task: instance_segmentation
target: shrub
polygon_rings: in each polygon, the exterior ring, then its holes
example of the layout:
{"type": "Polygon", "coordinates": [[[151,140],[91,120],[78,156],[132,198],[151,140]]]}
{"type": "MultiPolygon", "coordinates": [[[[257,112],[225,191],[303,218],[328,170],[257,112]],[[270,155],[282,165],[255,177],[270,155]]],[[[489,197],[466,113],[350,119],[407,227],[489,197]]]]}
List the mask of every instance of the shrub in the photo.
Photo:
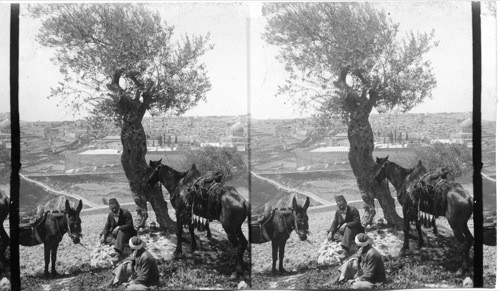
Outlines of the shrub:
{"type": "Polygon", "coordinates": [[[467,145],[459,144],[451,144],[435,143],[435,144],[424,146],[415,147],[416,158],[415,165],[420,158],[429,172],[432,173],[439,171],[442,167],[448,167],[450,171],[449,177],[453,179],[457,177],[470,175],[473,171],[472,156],[472,149],[465,146],[467,145]]]}
{"type": "Polygon", "coordinates": [[[224,174],[223,181],[228,181],[233,179],[237,179],[242,177],[246,178],[248,174],[248,168],[245,156],[240,152],[233,148],[221,148],[209,146],[200,149],[188,152],[186,156],[186,167],[189,167],[193,162],[202,173],[210,172],[214,173],[218,170],[224,174]]]}

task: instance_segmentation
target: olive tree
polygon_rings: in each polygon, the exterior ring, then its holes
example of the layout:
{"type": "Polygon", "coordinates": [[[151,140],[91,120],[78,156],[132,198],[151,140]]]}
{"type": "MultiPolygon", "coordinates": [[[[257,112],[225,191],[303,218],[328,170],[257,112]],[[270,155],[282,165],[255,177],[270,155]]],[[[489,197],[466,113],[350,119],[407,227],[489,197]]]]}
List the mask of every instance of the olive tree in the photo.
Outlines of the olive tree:
{"type": "Polygon", "coordinates": [[[147,150],[145,132],[141,121],[148,110],[153,115],[161,113],[181,114],[196,105],[211,88],[204,64],[200,63],[199,59],[211,46],[208,42],[210,36],[194,36],[185,35],[174,39],[174,27],[167,25],[157,13],[140,4],[47,4],[30,6],[28,10],[31,16],[40,19],[42,25],[37,39],[40,44],[55,50],[53,62],[59,66],[64,79],[52,89],[51,96],[60,96],[65,104],[77,113],[85,112],[100,121],[114,121],[120,128],[120,134],[123,147],[121,162],[141,219],[140,225],[144,224],[147,214],[146,202],[150,202],[160,225],[165,230],[172,230],[175,225],[168,213],[167,204],[158,185],[151,187],[147,185],[148,164],[145,159],[147,150]]]}
{"type": "Polygon", "coordinates": [[[436,85],[430,62],[424,59],[424,55],[437,44],[433,39],[434,32],[426,33],[407,32],[403,38],[398,35],[398,25],[393,23],[384,12],[367,3],[319,3],[271,3],[263,5],[263,14],[267,20],[266,31],[263,37],[268,43],[279,47],[280,53],[278,59],[283,63],[288,76],[284,84],[280,86],[277,94],[287,95],[304,108],[314,108],[325,121],[329,122],[341,119],[346,124],[350,146],[348,157],[363,199],[370,214],[369,221],[374,217],[374,198],[380,202],[386,219],[390,224],[401,225],[402,220],[395,210],[395,204],[386,185],[378,185],[372,177],[376,165],[372,155],[374,147],[373,133],[368,117],[374,108],[380,111],[397,110],[405,112],[421,102],[427,97],[431,97],[431,91],[436,85]]]}

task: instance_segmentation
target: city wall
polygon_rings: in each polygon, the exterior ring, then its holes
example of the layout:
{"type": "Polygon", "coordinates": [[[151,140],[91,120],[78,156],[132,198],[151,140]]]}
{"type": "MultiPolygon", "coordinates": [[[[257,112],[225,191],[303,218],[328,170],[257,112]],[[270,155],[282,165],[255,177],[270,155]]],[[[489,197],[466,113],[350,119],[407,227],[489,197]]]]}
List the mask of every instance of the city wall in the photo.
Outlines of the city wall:
{"type": "MultiPolygon", "coordinates": [[[[311,165],[320,164],[336,164],[345,162],[349,164],[348,155],[348,151],[339,151],[335,152],[296,152],[297,163],[297,167],[307,166],[311,165]]],[[[374,150],[373,154],[373,158],[380,157],[384,157],[389,156],[389,160],[397,163],[405,167],[411,167],[415,157],[415,153],[413,149],[409,148],[399,148],[395,149],[378,149],[374,150]]]]}
{"type": "MultiPolygon", "coordinates": [[[[113,165],[121,165],[121,155],[117,154],[86,155],[78,154],[65,154],[65,170],[75,169],[79,168],[90,167],[99,167],[113,165]]],[[[186,156],[184,152],[176,151],[168,152],[146,154],[146,162],[149,163],[149,160],[157,160],[162,159],[162,163],[167,164],[172,167],[178,169],[183,166],[186,156]]]]}

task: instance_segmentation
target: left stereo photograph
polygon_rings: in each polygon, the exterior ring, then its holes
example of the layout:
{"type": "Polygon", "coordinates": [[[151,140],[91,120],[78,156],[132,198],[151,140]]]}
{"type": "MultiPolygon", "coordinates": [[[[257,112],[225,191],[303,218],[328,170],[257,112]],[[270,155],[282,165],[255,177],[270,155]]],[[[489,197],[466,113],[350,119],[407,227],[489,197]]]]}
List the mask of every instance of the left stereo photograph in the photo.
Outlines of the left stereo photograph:
{"type": "Polygon", "coordinates": [[[236,3],[107,4],[103,3],[79,4],[20,4],[19,95],[20,135],[21,145],[19,246],[21,285],[22,290],[37,290],[45,288],[75,288],[79,290],[160,288],[166,289],[221,288],[225,289],[250,288],[250,260],[248,224],[250,213],[249,187],[247,81],[247,6],[236,3]]]}

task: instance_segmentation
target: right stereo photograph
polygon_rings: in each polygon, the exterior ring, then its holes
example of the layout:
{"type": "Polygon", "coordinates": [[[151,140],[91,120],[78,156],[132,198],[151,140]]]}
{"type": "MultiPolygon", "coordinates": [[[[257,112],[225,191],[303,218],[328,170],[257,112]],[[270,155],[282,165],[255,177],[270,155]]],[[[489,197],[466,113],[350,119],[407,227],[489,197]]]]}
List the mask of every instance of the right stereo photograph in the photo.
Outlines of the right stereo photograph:
{"type": "Polygon", "coordinates": [[[252,91],[249,105],[250,117],[250,198],[252,207],[250,226],[252,289],[363,289],[454,288],[475,286],[474,271],[478,269],[474,254],[474,213],[483,213],[482,257],[483,287],[496,287],[496,165],[495,161],[496,83],[496,3],[481,3],[480,14],[482,54],[481,128],[483,209],[474,209],[473,120],[473,61],[473,5],[469,2],[366,2],[252,3],[250,7],[251,25],[250,48],[252,91]]]}

